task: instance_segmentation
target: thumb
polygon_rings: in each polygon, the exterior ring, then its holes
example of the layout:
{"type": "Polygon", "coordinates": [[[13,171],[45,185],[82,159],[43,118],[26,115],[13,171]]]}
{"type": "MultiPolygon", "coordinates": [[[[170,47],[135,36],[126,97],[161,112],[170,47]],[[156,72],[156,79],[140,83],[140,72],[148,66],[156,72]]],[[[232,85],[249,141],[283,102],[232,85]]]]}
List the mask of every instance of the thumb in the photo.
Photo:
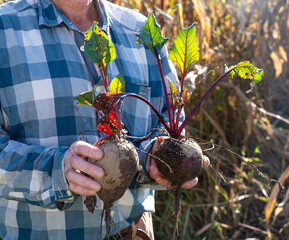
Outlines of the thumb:
{"type": "Polygon", "coordinates": [[[159,143],[164,142],[167,137],[162,136],[158,137],[160,136],[157,136],[157,142],[159,143]]]}
{"type": "Polygon", "coordinates": [[[165,141],[166,137],[161,136],[163,137],[161,137],[157,136],[156,142],[154,144],[152,148],[152,153],[154,153],[157,148],[159,144],[165,141]]]}

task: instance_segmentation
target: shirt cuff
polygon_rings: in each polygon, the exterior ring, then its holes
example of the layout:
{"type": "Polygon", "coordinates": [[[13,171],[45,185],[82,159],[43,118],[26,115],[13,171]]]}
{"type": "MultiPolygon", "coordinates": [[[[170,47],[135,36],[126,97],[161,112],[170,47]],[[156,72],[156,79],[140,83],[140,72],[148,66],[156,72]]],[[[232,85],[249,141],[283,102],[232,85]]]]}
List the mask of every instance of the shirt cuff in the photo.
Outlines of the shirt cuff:
{"type": "Polygon", "coordinates": [[[52,184],[53,190],[55,194],[55,203],[57,208],[62,211],[70,207],[75,201],[78,195],[74,194],[69,188],[68,183],[65,177],[64,172],[64,168],[65,158],[68,151],[68,148],[62,148],[56,153],[52,174],[52,184]]]}
{"type": "Polygon", "coordinates": [[[140,170],[139,171],[138,181],[142,186],[150,188],[156,190],[168,190],[169,188],[163,186],[156,183],[155,182],[149,175],[150,160],[151,154],[151,149],[157,138],[156,137],[142,142],[139,148],[139,157],[140,165],[142,166],[140,170]]]}

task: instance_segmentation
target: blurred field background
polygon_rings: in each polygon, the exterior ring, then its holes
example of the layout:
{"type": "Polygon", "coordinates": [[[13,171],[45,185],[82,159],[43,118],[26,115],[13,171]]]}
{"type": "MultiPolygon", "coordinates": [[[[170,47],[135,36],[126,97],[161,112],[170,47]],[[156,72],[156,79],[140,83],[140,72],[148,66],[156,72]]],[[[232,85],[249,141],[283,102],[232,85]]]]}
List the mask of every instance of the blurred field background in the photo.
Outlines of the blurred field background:
{"type": "MultiPolygon", "coordinates": [[[[250,95],[245,93],[249,88],[249,82],[237,78],[224,80],[206,99],[187,127],[187,134],[195,138],[205,151],[206,155],[210,157],[213,167],[203,171],[199,178],[199,185],[192,190],[182,192],[182,215],[179,227],[179,239],[185,240],[194,239],[200,240],[223,239],[289,239],[289,97],[289,67],[288,63],[289,51],[289,3],[285,0],[141,0],[113,0],[114,3],[134,9],[146,15],[153,10],[165,36],[174,39],[178,31],[197,21],[198,42],[200,49],[200,61],[191,68],[190,79],[195,80],[196,90],[185,108],[188,112],[215,79],[223,73],[225,64],[229,66],[249,59],[256,67],[264,69],[263,80],[250,95]],[[285,186],[282,194],[278,185],[267,181],[244,162],[247,161],[263,172],[267,179],[278,179],[285,186]],[[225,178],[226,182],[216,173],[218,172],[225,178]]],[[[173,193],[165,191],[156,192],[156,213],[153,215],[156,239],[170,239],[173,227],[173,193]]],[[[173,45],[169,42],[168,49],[173,45]]]]}

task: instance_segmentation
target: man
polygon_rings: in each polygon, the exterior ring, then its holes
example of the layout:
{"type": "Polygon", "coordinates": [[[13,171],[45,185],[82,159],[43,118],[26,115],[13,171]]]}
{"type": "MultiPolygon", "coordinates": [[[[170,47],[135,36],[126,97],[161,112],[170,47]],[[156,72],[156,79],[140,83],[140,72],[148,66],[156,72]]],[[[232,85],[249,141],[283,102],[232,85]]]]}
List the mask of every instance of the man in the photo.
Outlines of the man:
{"type": "MultiPolygon", "coordinates": [[[[114,43],[116,50],[117,59],[109,64],[108,75],[110,80],[120,72],[126,81],[126,91],[137,93],[145,97],[158,107],[163,94],[156,63],[149,50],[136,44],[134,32],[145,24],[146,18],[132,10],[126,9],[101,0],[19,0],[0,5],[0,145],[0,237],[4,239],[70,239],[101,239],[105,237],[105,230],[100,231],[100,220],[102,205],[98,199],[96,210],[92,215],[84,206],[85,196],[95,195],[100,189],[100,185],[89,177],[102,178],[104,174],[102,169],[86,161],[86,156],[100,162],[103,154],[98,148],[91,145],[98,140],[101,135],[95,131],[97,117],[90,107],[82,106],[76,109],[72,98],[87,90],[102,88],[97,69],[87,58],[82,50],[84,32],[96,21],[114,43]]],[[[154,212],[153,185],[148,188],[134,181],[121,199],[112,207],[112,216],[115,226],[110,233],[125,232],[129,226],[135,226],[134,219],[140,220],[136,224],[145,228],[145,235],[153,239],[150,212],[154,212]]],[[[123,105],[123,120],[129,134],[135,136],[144,136],[154,127],[157,121],[155,116],[146,105],[138,101],[130,99],[123,105]]],[[[158,185],[169,186],[170,182],[160,176],[154,163],[146,165],[147,156],[140,151],[140,161],[146,170],[142,175],[143,180],[150,176],[158,185]]],[[[167,58],[167,53],[165,48],[162,53],[162,61],[165,74],[172,80],[176,80],[176,75],[167,58]]],[[[148,140],[136,145],[140,150],[148,151],[154,141],[148,140]]],[[[197,183],[197,178],[184,184],[183,187],[190,189],[197,183]]],[[[166,106],[162,106],[164,114],[166,106]]]]}

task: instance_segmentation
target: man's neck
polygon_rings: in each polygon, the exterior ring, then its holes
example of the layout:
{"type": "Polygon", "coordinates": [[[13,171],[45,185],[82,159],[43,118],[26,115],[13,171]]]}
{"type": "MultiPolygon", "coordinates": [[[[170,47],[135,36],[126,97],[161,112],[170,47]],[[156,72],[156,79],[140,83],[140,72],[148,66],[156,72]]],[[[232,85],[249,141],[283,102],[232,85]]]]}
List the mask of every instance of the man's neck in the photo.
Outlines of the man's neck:
{"type": "Polygon", "coordinates": [[[52,0],[52,1],[57,8],[81,31],[85,31],[92,25],[93,21],[95,21],[99,22],[99,19],[95,4],[93,0],[81,0],[83,1],[75,0],[52,0]]]}

